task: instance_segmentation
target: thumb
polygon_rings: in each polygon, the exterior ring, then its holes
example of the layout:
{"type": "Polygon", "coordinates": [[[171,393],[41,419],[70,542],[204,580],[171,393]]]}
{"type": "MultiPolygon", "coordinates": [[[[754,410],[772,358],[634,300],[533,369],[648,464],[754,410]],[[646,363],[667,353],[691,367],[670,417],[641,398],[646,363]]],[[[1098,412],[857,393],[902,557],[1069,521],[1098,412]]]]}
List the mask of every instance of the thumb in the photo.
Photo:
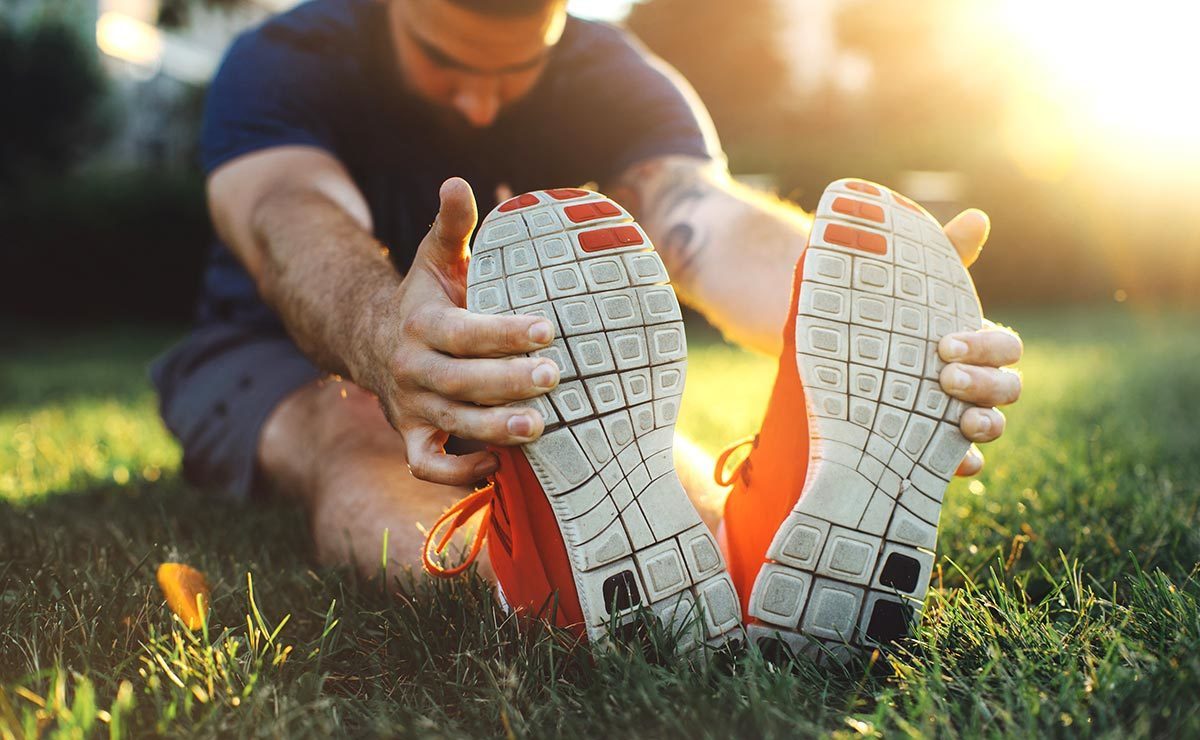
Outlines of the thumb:
{"type": "Polygon", "coordinates": [[[442,183],[439,193],[440,199],[440,210],[423,245],[429,250],[425,256],[440,265],[461,265],[467,258],[469,240],[477,222],[477,209],[473,193],[469,184],[461,178],[453,177],[442,183]]]}
{"type": "Polygon", "coordinates": [[[964,266],[969,268],[976,260],[986,241],[990,230],[990,220],[982,210],[972,208],[962,212],[944,225],[944,231],[961,258],[964,266]]]}

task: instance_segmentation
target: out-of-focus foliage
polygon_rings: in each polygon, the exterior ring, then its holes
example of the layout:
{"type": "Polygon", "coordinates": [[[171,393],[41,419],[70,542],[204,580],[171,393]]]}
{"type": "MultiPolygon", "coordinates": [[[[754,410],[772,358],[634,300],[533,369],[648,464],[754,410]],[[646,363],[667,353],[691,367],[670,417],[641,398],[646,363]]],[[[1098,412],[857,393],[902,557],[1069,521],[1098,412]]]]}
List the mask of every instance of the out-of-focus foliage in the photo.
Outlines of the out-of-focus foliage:
{"type": "Polygon", "coordinates": [[[102,171],[76,174],[69,177],[26,179],[21,185],[20,199],[0,199],[0,277],[21,276],[5,280],[0,295],[0,315],[11,316],[98,321],[119,317],[180,322],[190,317],[201,274],[203,255],[211,237],[202,183],[193,173],[130,172],[120,173],[102,171]]]}
{"type": "Polygon", "coordinates": [[[626,23],[648,46],[678,69],[707,104],[722,137],[737,141],[768,135],[776,125],[782,102],[781,92],[787,85],[787,68],[772,37],[777,25],[777,3],[772,0],[743,0],[735,4],[720,0],[655,0],[634,6],[626,23]]]}
{"type": "Polygon", "coordinates": [[[838,46],[870,60],[871,84],[857,93],[841,92],[833,85],[787,100],[778,67],[778,15],[786,5],[757,0],[733,4],[718,0],[647,0],[630,15],[629,26],[652,48],[691,79],[717,124],[734,172],[771,174],[781,194],[811,209],[828,181],[856,175],[901,188],[911,171],[949,172],[962,184],[956,201],[933,204],[936,216],[947,218],[968,205],[985,209],[994,220],[991,240],[973,274],[986,305],[1064,303],[1110,299],[1118,293],[1137,303],[1194,302],[1200,295],[1200,220],[1185,194],[1200,188],[1200,175],[1176,162],[1149,162],[1122,151],[1087,150],[1068,139],[1046,155],[1056,159],[1039,174],[1037,144],[1047,124],[1038,108],[1025,108],[1017,126],[1011,113],[1036,70],[993,27],[963,19],[984,4],[941,0],[864,0],[839,4],[836,20],[838,46]],[[1024,162],[1013,152],[1025,148],[1024,162]]]}
{"type": "MultiPolygon", "coordinates": [[[[988,151],[980,136],[994,127],[1003,80],[997,69],[983,64],[989,46],[986,32],[964,45],[946,43],[949,21],[962,5],[961,0],[923,0],[912,3],[893,3],[875,0],[847,4],[837,17],[839,43],[871,60],[872,84],[857,106],[843,106],[845,122],[858,121],[875,135],[880,144],[869,148],[872,154],[899,167],[921,166],[925,169],[959,169],[988,151]],[[960,55],[969,49],[969,59],[960,55]]],[[[990,62],[1002,68],[1003,56],[991,56],[990,62]]]]}
{"type": "Polygon", "coordinates": [[[18,28],[0,20],[0,87],[7,101],[0,119],[0,188],[11,188],[19,178],[40,174],[60,174],[102,142],[108,129],[101,113],[107,85],[94,54],[76,30],[63,21],[47,19],[18,28]]]}
{"type": "Polygon", "coordinates": [[[160,0],[158,21],[161,27],[173,29],[186,27],[190,20],[190,12],[193,7],[199,5],[207,7],[226,10],[247,4],[248,0],[160,0]]]}
{"type": "MultiPolygon", "coordinates": [[[[105,152],[123,112],[103,69],[94,43],[83,34],[67,2],[46,3],[41,12],[16,25],[0,20],[0,86],[7,102],[0,113],[0,276],[6,277],[0,296],[0,315],[98,321],[118,316],[181,321],[191,314],[203,255],[211,235],[199,173],[183,166],[169,172],[129,167],[105,152]]],[[[165,125],[197,135],[204,91],[197,89],[178,98],[165,125]]]]}

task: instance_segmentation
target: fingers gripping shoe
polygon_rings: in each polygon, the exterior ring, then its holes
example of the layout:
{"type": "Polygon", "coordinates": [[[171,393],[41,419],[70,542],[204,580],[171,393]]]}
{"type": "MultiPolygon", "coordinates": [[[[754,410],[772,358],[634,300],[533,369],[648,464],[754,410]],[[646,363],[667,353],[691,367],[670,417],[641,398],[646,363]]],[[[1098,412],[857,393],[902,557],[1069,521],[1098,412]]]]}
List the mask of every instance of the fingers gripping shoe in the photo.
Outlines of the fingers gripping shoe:
{"type": "MultiPolygon", "coordinates": [[[[902,637],[918,616],[928,587],[943,493],[970,444],[957,428],[964,405],[941,391],[937,342],[947,333],[981,328],[981,312],[972,281],[938,223],[915,203],[880,186],[860,180],[840,180],[822,195],[806,250],[796,269],[789,316],[775,385],[764,422],[748,456],[733,475],[724,521],[724,542],[730,569],[742,600],[750,639],[767,653],[830,650],[834,655],[847,656],[847,646],[873,648],[902,637]]],[[[719,462],[717,479],[724,483],[723,468],[729,449],[719,462]]]]}
{"type": "Polygon", "coordinates": [[[472,557],[487,536],[489,556],[506,602],[519,611],[534,612],[557,600],[557,621],[594,640],[648,612],[682,635],[681,645],[720,644],[741,634],[740,608],[718,546],[684,493],[673,466],[673,433],[686,371],[686,344],[679,306],[662,263],[644,232],[619,205],[596,193],[573,188],[524,193],[501,204],[483,221],[476,235],[468,273],[467,308],[478,313],[539,314],[557,328],[552,345],[533,354],[553,358],[560,371],[560,384],[547,395],[517,404],[535,407],[546,420],[542,437],[518,448],[493,448],[501,462],[492,487],[463,500],[431,531],[426,553],[427,568],[431,546],[444,547],[449,535],[434,541],[441,523],[460,527],[474,510],[491,509],[472,546],[472,557]]]}

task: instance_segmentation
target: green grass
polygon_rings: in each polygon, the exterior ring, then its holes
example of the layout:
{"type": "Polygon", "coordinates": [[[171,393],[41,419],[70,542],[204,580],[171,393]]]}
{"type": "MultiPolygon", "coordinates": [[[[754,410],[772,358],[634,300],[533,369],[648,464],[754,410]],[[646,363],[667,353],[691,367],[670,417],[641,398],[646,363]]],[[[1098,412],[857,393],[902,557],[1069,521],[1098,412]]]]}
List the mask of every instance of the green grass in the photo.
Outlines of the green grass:
{"type": "MultiPolygon", "coordinates": [[[[757,659],[661,660],[652,649],[589,654],[545,630],[520,628],[496,609],[482,582],[415,583],[401,595],[345,572],[314,569],[302,513],[277,505],[233,508],[191,489],[178,479],[178,449],[161,428],[144,375],[145,361],[170,340],[169,332],[124,327],[72,335],[0,331],[0,687],[0,735],[191,734],[205,736],[590,736],[997,735],[1194,736],[1200,733],[1200,484],[1200,346],[1196,315],[1147,315],[1109,309],[1002,317],[1021,327],[1027,342],[1026,389],[1004,439],[986,449],[990,464],[978,481],[953,484],[943,513],[938,568],[925,622],[907,652],[839,670],[802,661],[781,670],[757,659]],[[189,635],[164,607],[153,572],[163,560],[183,560],[206,572],[215,589],[209,633],[189,635]]],[[[682,429],[711,449],[753,430],[769,391],[774,364],[694,334],[682,429]]]]}

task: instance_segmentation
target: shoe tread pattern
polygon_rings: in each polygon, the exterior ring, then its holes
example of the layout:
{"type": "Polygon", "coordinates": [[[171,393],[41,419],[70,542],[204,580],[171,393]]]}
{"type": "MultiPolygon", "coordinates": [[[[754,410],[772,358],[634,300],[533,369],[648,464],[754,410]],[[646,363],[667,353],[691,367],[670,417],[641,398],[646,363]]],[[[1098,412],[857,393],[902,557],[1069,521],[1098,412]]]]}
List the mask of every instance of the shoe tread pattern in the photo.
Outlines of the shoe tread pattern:
{"type": "Polygon", "coordinates": [[[468,271],[467,308],[480,313],[539,314],[556,327],[553,345],[531,354],[552,358],[560,369],[560,385],[544,396],[515,404],[536,408],[547,422],[542,437],[522,447],[548,498],[566,544],[590,640],[603,639],[614,616],[618,625],[634,620],[637,607],[646,607],[668,626],[695,626],[680,645],[721,644],[741,631],[736,597],[717,543],[685,495],[674,469],[672,440],[686,373],[686,343],[680,308],[666,272],[648,237],[619,205],[597,193],[572,188],[523,194],[498,206],[479,226],[468,271]]]}
{"type": "Polygon", "coordinates": [[[936,343],[947,333],[980,329],[983,318],[971,279],[938,223],[917,205],[881,186],[857,179],[833,182],[820,199],[804,263],[796,325],[797,366],[805,388],[812,435],[810,474],[795,506],[778,531],[751,594],[750,615],[757,623],[751,639],[780,640],[796,652],[822,646],[843,657],[847,646],[876,647],[902,636],[920,613],[929,580],[943,494],[969,444],[957,426],[965,405],[942,392],[938,377],[943,366],[936,343]]]}

